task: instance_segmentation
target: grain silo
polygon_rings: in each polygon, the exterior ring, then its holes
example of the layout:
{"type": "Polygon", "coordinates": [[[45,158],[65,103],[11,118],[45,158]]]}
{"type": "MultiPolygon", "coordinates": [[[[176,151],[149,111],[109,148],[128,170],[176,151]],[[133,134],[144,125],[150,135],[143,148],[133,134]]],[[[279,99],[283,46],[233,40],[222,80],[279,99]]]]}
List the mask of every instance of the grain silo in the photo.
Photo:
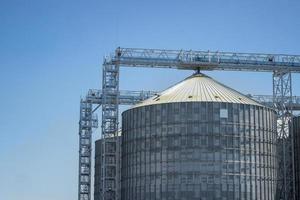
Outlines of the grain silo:
{"type": "Polygon", "coordinates": [[[295,167],[294,165],[295,173],[295,188],[296,194],[295,192],[296,198],[296,199],[300,199],[300,116],[298,116],[293,118],[293,127],[294,145],[294,155],[295,167]]]}
{"type": "Polygon", "coordinates": [[[122,113],[122,158],[121,181],[121,192],[122,200],[169,200],[207,200],[260,199],[269,200],[274,199],[276,188],[276,133],[275,112],[271,109],[260,104],[234,90],[223,85],[205,75],[199,73],[191,76],[179,83],[162,92],[158,95],[143,102],[122,113]]]}
{"type": "MultiPolygon", "coordinates": [[[[102,192],[103,184],[103,168],[102,159],[104,144],[104,139],[100,139],[95,141],[95,164],[94,185],[94,200],[101,200],[103,199],[102,195],[103,191],[102,192]]],[[[117,146],[113,145],[109,145],[109,141],[110,140],[106,139],[108,141],[105,146],[106,146],[106,153],[117,152],[116,155],[116,160],[117,170],[116,172],[112,171],[106,171],[106,173],[112,173],[116,173],[117,177],[117,187],[119,190],[121,179],[120,181],[121,175],[120,177],[121,169],[121,150],[122,144],[121,135],[121,131],[119,131],[117,136],[113,138],[108,138],[117,141],[117,146]]],[[[117,195],[115,198],[116,200],[120,200],[120,190],[117,191],[117,195]]],[[[111,160],[107,160],[108,163],[111,160]]],[[[111,161],[114,163],[113,159],[111,161]]],[[[111,174],[106,175],[111,176],[111,174]]],[[[112,143],[110,144],[115,144],[116,143],[112,143]]]]}

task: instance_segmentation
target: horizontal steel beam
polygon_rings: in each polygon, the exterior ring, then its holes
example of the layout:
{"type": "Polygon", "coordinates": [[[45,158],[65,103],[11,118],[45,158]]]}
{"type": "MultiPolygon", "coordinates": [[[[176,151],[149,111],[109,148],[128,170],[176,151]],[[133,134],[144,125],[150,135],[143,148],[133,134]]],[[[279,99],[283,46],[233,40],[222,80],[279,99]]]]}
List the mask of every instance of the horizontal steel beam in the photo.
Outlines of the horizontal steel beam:
{"type": "MultiPolygon", "coordinates": [[[[159,93],[155,91],[131,91],[123,90],[119,92],[119,100],[118,104],[121,105],[134,105],[157,94],[159,93]]],[[[102,90],[92,89],[90,89],[86,97],[86,101],[90,101],[89,102],[94,104],[101,105],[102,103],[102,90]]],[[[247,96],[251,98],[260,103],[269,107],[273,107],[273,96],[271,95],[251,95],[249,94],[245,96],[247,96]]],[[[291,109],[296,111],[300,111],[300,96],[293,96],[292,99],[291,109]]]]}
{"type": "MultiPolygon", "coordinates": [[[[133,105],[137,103],[153,96],[156,94],[157,94],[157,92],[151,91],[130,91],[122,90],[124,91],[119,91],[119,102],[113,102],[120,105],[133,105]]],[[[98,104],[101,105],[102,103],[103,95],[102,90],[92,89],[90,89],[86,97],[86,101],[88,101],[94,104],[98,104]]],[[[114,99],[113,97],[112,101],[114,99]]]]}
{"type": "Polygon", "coordinates": [[[104,64],[109,65],[119,64],[122,67],[141,67],[164,68],[168,68],[192,70],[200,69],[201,70],[217,70],[240,71],[257,71],[262,72],[285,71],[300,73],[300,55],[268,54],[246,53],[221,52],[217,51],[201,51],[171,50],[149,49],[125,48],[117,48],[114,54],[105,58],[104,64]]]}
{"type": "MultiPolygon", "coordinates": [[[[273,96],[271,95],[250,95],[248,94],[247,96],[259,102],[260,103],[269,107],[273,107],[274,105],[273,100],[273,96]]],[[[289,108],[290,110],[299,111],[300,111],[300,96],[292,96],[292,101],[289,108]]]]}

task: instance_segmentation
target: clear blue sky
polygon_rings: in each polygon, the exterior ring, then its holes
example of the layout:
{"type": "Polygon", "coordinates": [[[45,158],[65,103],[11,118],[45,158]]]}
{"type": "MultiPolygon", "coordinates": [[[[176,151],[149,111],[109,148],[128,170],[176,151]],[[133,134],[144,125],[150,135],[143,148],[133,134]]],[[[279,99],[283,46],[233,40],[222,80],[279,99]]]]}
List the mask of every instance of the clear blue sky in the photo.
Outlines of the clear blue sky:
{"type": "MultiPolygon", "coordinates": [[[[78,123],[80,95],[84,95],[89,88],[101,88],[101,69],[102,57],[114,50],[117,46],[130,47],[207,50],[300,54],[299,36],[300,32],[300,1],[277,0],[219,1],[214,0],[206,1],[189,0],[181,1],[143,1],[139,0],[133,1],[75,0],[50,0],[46,1],[36,0],[0,0],[0,111],[0,200],[77,200],[77,181],[78,123]]],[[[192,72],[175,71],[177,70],[121,69],[121,89],[141,90],[139,89],[161,90],[181,80],[192,72]]],[[[272,94],[271,73],[210,72],[208,74],[220,81],[244,93],[261,94],[272,94]]],[[[293,76],[294,95],[300,95],[300,74],[293,76]]],[[[95,138],[99,137],[100,131],[96,130],[95,138]]]]}

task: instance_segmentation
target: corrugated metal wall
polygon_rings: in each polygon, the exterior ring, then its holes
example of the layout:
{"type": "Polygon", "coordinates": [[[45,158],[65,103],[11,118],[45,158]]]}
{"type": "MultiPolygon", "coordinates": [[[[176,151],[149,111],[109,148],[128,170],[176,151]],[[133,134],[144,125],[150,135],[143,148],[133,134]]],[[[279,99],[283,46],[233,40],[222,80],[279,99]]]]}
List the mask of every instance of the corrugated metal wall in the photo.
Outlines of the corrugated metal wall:
{"type": "Polygon", "coordinates": [[[101,178],[102,174],[101,169],[101,156],[102,146],[102,142],[101,140],[97,140],[95,143],[95,167],[94,184],[94,200],[101,200],[101,178]]]}
{"type": "MultiPolygon", "coordinates": [[[[103,148],[103,141],[104,140],[100,139],[95,142],[95,166],[94,185],[94,200],[102,200],[102,182],[101,178],[103,177],[102,174],[102,165],[101,163],[102,159],[101,159],[103,148]]],[[[118,148],[114,146],[109,146],[110,142],[107,142],[106,150],[109,154],[111,148],[117,148],[118,152],[116,161],[113,160],[107,160],[107,162],[111,162],[115,163],[116,162],[118,167],[117,166],[118,172],[108,171],[105,172],[108,173],[117,173],[117,177],[119,177],[119,179],[117,183],[115,183],[120,185],[121,181],[120,179],[121,167],[121,151],[122,143],[121,136],[117,136],[117,145],[120,147],[118,148]]],[[[117,200],[120,200],[120,195],[121,191],[118,191],[118,196],[117,200]]],[[[113,182],[109,183],[108,181],[107,186],[108,188],[110,183],[111,184],[116,184],[113,182]]],[[[117,187],[120,188],[120,187],[121,186],[117,187]]]]}
{"type": "Polygon", "coordinates": [[[190,103],[183,102],[143,106],[124,111],[122,119],[122,179],[121,188],[122,200],[164,200],[168,199],[177,200],[205,200],[261,199],[270,200],[274,199],[276,188],[276,173],[277,169],[276,152],[276,124],[274,111],[261,106],[225,103],[190,102],[190,103]]]}
{"type": "Polygon", "coordinates": [[[294,147],[295,165],[295,183],[296,199],[300,199],[300,116],[293,118],[293,127],[294,143],[294,147]]]}

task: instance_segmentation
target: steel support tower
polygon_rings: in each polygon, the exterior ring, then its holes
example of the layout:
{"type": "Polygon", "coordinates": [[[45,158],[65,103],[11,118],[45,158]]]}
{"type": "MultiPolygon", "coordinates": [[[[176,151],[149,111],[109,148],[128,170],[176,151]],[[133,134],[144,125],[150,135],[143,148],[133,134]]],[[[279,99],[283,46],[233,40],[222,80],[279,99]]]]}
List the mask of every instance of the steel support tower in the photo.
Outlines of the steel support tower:
{"type": "MultiPolygon", "coordinates": [[[[106,176],[100,175],[103,177],[101,190],[102,194],[107,195],[105,199],[111,199],[110,195],[116,199],[120,199],[115,192],[118,190],[118,183],[111,186],[114,182],[119,179],[119,174],[115,174],[119,171],[117,169],[116,153],[119,147],[115,145],[116,143],[114,137],[117,131],[109,131],[113,129],[117,130],[116,121],[112,121],[116,119],[114,116],[116,112],[111,110],[109,106],[112,104],[115,105],[116,95],[112,97],[108,95],[102,90],[90,89],[85,97],[81,99],[80,106],[79,135],[79,169],[78,200],[91,200],[91,173],[92,165],[91,167],[92,139],[92,133],[93,129],[98,127],[98,119],[94,112],[101,106],[106,108],[102,112],[105,118],[102,121],[102,129],[105,128],[107,135],[102,134],[102,138],[105,138],[106,149],[105,154],[102,155],[102,159],[107,159],[102,161],[107,166],[106,171],[103,166],[101,173],[106,173],[106,176]],[[111,121],[114,125],[110,127],[111,121]],[[108,189],[105,192],[104,188],[108,189]]],[[[118,103],[121,105],[133,105],[154,95],[157,92],[145,91],[118,91],[118,103]]],[[[109,92],[110,88],[106,88],[106,92],[109,92]]],[[[113,109],[117,107],[114,105],[113,109]]]]}
{"type": "Polygon", "coordinates": [[[91,171],[92,165],[91,167],[92,151],[92,129],[98,127],[98,121],[97,117],[93,113],[93,102],[88,98],[84,98],[86,99],[81,99],[80,105],[80,109],[79,132],[79,163],[78,198],[80,200],[89,200],[91,197],[91,171]]]}
{"type": "Polygon", "coordinates": [[[278,175],[278,182],[277,199],[295,199],[295,195],[294,188],[295,190],[294,177],[294,150],[292,130],[288,127],[291,125],[292,115],[293,110],[291,104],[292,106],[292,83],[291,72],[284,70],[273,71],[273,98],[274,106],[277,112],[277,121],[278,143],[279,148],[280,146],[281,154],[280,152],[281,159],[279,159],[278,168],[279,166],[278,175]]]}
{"type": "Polygon", "coordinates": [[[104,63],[103,68],[102,90],[103,94],[102,109],[102,133],[103,145],[101,160],[102,160],[101,179],[101,198],[107,200],[112,200],[119,199],[118,194],[119,183],[118,180],[119,175],[119,171],[117,167],[117,154],[119,146],[118,147],[116,138],[118,131],[119,91],[119,63],[109,64],[104,63]]]}
{"type": "MultiPolygon", "coordinates": [[[[280,158],[279,167],[285,176],[279,176],[278,187],[278,199],[282,199],[287,200],[294,199],[294,186],[293,175],[294,171],[291,166],[294,161],[286,158],[292,148],[293,140],[288,130],[288,125],[291,118],[293,105],[299,106],[297,103],[298,98],[295,96],[296,102],[293,102],[291,79],[291,73],[300,73],[300,56],[294,55],[272,54],[238,53],[226,52],[170,50],[150,49],[117,48],[112,56],[105,58],[103,66],[103,83],[101,98],[102,112],[102,137],[105,143],[102,158],[103,167],[102,172],[103,176],[101,190],[103,200],[120,199],[117,195],[119,187],[117,181],[119,177],[116,164],[116,153],[117,149],[116,142],[112,137],[117,135],[118,127],[118,107],[121,103],[122,96],[119,90],[119,67],[139,67],[162,68],[167,68],[187,70],[213,70],[244,71],[273,72],[273,105],[278,114],[278,138],[284,140],[280,144],[282,151],[282,158],[280,158]]],[[[81,179],[79,182],[79,200],[90,200],[90,188],[86,190],[82,190],[81,179]]],[[[133,99],[137,99],[144,100],[133,95],[133,99]]],[[[80,150],[84,145],[80,142],[80,150]]],[[[132,94],[129,92],[126,98],[132,94]]],[[[261,95],[259,99],[265,99],[261,95]]],[[[90,180],[90,173],[87,180],[90,180]]],[[[135,100],[131,100],[131,104],[135,100]]],[[[79,129],[82,131],[81,125],[79,129]]],[[[79,173],[81,177],[81,171],[79,173]]],[[[86,185],[90,186],[90,183],[86,185]]]]}

